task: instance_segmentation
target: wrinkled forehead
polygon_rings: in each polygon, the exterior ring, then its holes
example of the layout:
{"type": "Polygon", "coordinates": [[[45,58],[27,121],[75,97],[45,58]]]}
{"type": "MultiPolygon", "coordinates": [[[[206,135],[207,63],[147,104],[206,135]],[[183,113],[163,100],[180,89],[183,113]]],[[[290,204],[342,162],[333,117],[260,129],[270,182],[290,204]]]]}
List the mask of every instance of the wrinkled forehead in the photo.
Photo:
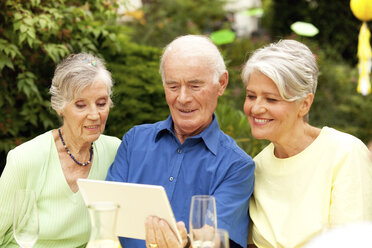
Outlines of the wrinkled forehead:
{"type": "Polygon", "coordinates": [[[204,63],[208,63],[209,59],[204,54],[193,51],[175,50],[171,51],[170,51],[165,58],[164,63],[165,64],[169,64],[174,63],[177,61],[188,62],[192,62],[195,64],[204,63]]]}
{"type": "Polygon", "coordinates": [[[165,52],[166,56],[169,54],[183,54],[191,56],[207,56],[214,57],[219,53],[218,49],[214,46],[214,44],[204,39],[192,39],[182,38],[172,42],[166,49],[165,52]]]}
{"type": "Polygon", "coordinates": [[[196,72],[196,71],[200,72],[204,71],[204,73],[210,73],[212,72],[214,67],[206,57],[196,54],[192,54],[175,52],[170,54],[165,58],[164,63],[164,73],[166,74],[170,72],[176,72],[187,71],[190,73],[194,71],[196,72]]]}

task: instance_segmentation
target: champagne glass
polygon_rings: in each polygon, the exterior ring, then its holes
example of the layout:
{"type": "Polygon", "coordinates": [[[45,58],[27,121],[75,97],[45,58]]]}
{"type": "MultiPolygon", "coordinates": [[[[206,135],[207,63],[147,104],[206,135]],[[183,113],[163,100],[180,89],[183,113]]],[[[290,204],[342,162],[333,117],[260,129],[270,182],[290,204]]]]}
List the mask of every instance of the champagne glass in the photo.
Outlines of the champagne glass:
{"type": "Polygon", "coordinates": [[[214,248],[229,248],[229,236],[227,230],[223,229],[217,229],[216,232],[214,244],[215,244],[214,248]]]}
{"type": "Polygon", "coordinates": [[[190,234],[191,241],[194,248],[209,248],[214,246],[214,239],[217,227],[216,206],[215,199],[213,196],[205,195],[195,195],[192,196],[190,212],[190,220],[189,224],[190,234]]]}
{"type": "Polygon", "coordinates": [[[25,189],[20,189],[15,192],[14,200],[13,223],[13,234],[16,241],[22,248],[32,248],[35,244],[38,238],[39,232],[38,210],[37,208],[36,195],[34,191],[25,189]]]}

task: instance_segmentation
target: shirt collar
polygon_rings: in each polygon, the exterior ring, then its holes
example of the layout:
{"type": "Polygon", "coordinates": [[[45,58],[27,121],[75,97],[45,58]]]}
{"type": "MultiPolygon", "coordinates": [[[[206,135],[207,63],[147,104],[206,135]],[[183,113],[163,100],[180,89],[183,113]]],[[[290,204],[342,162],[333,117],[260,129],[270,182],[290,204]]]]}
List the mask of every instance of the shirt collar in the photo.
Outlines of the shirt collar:
{"type": "MultiPolygon", "coordinates": [[[[192,138],[196,139],[197,138],[201,138],[204,142],[207,148],[215,155],[217,154],[218,147],[219,133],[220,128],[216,117],[214,113],[213,115],[213,119],[210,125],[204,130],[201,133],[194,136],[192,138]]],[[[169,115],[167,119],[159,124],[157,132],[155,139],[157,141],[163,134],[168,132],[175,136],[173,128],[173,121],[171,115],[169,115]]]]}
{"type": "Polygon", "coordinates": [[[173,134],[174,136],[173,127],[173,121],[171,117],[171,115],[169,115],[167,119],[163,121],[160,122],[157,128],[155,139],[156,142],[163,134],[168,132],[173,134]]]}

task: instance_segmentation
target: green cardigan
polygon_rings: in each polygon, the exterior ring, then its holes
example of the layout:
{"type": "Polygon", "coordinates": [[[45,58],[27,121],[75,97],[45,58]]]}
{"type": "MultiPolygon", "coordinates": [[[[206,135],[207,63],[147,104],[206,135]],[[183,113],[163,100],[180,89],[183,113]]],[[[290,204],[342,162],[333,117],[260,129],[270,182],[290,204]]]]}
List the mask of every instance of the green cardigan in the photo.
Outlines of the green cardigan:
{"type": "MultiPolygon", "coordinates": [[[[37,203],[39,213],[40,233],[35,248],[49,248],[56,247],[61,248],[84,247],[89,240],[90,232],[90,222],[88,212],[80,193],[81,192],[73,193],[65,179],[59,160],[57,149],[53,138],[52,131],[49,131],[15,148],[8,153],[6,166],[0,179],[0,247],[19,247],[13,237],[12,226],[13,196],[17,188],[35,189],[38,198],[37,203]]],[[[93,163],[88,178],[93,179],[105,179],[109,167],[113,161],[120,142],[119,138],[103,135],[93,144],[94,154],[93,163]]]]}

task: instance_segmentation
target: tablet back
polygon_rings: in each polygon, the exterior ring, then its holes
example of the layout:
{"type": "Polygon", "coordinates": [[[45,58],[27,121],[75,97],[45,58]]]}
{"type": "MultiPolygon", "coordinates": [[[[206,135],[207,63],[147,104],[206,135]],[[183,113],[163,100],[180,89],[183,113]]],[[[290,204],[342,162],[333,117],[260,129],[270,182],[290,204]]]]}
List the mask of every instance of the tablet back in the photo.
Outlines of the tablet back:
{"type": "Polygon", "coordinates": [[[120,205],[118,215],[116,232],[118,236],[140,239],[145,239],[145,220],[147,216],[153,215],[166,220],[178,237],[178,238],[182,243],[180,235],[176,227],[176,222],[165,190],[162,186],[107,181],[87,179],[78,179],[77,182],[81,193],[86,205],[99,201],[110,201],[120,205]]]}

